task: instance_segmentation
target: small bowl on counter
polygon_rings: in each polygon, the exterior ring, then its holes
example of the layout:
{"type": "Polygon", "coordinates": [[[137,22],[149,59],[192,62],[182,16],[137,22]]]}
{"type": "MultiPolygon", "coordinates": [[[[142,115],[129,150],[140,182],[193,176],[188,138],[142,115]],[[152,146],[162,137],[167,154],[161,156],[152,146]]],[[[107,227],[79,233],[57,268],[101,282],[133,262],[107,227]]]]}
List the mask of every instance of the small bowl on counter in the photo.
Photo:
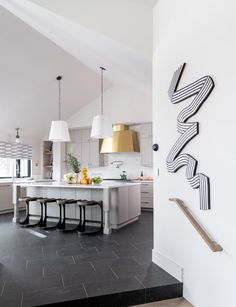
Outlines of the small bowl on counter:
{"type": "Polygon", "coordinates": [[[93,176],[91,179],[93,185],[101,185],[103,181],[103,178],[100,176],[93,176]]]}

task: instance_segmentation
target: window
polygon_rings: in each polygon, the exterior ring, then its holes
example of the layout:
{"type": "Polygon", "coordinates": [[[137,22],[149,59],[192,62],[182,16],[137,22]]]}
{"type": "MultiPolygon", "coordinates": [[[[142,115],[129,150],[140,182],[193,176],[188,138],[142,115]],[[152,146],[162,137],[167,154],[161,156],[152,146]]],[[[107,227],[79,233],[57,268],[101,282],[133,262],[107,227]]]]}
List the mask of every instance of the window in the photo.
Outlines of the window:
{"type": "Polygon", "coordinates": [[[0,178],[12,178],[13,175],[14,161],[16,166],[14,172],[14,176],[18,178],[23,178],[32,176],[31,175],[31,160],[22,159],[18,159],[16,160],[4,158],[0,158],[0,178]]]}
{"type": "Polygon", "coordinates": [[[13,164],[12,159],[8,159],[0,158],[0,178],[11,178],[13,174],[13,164]]]}

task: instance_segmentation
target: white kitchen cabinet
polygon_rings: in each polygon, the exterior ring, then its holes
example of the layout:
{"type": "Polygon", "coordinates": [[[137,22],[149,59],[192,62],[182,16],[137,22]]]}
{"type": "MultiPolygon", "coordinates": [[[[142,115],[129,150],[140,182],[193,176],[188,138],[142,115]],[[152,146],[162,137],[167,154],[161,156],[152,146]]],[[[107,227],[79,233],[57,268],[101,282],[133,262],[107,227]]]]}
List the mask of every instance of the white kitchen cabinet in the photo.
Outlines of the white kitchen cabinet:
{"type": "Polygon", "coordinates": [[[81,153],[81,158],[80,163],[81,161],[82,166],[87,167],[89,166],[90,160],[90,146],[89,142],[85,142],[81,143],[81,149],[82,155],[81,153]]]}
{"type": "Polygon", "coordinates": [[[89,145],[89,167],[98,167],[99,165],[99,141],[95,141],[97,142],[90,142],[89,145]]]}
{"type": "Polygon", "coordinates": [[[151,167],[152,167],[153,163],[153,159],[152,144],[152,138],[142,138],[140,139],[141,157],[141,162],[142,166],[151,167]]]}
{"type": "Polygon", "coordinates": [[[88,129],[84,129],[80,130],[82,131],[82,142],[89,142],[90,140],[91,130],[89,127],[88,129]]]}
{"type": "Polygon", "coordinates": [[[89,128],[85,129],[80,129],[72,130],[70,131],[71,141],[70,143],[66,144],[66,153],[72,153],[81,163],[82,167],[86,167],[95,168],[100,166],[100,162],[102,165],[102,159],[100,159],[99,146],[99,141],[95,139],[90,139],[91,129],[89,128]]]}
{"type": "Polygon", "coordinates": [[[141,127],[140,140],[140,144],[141,162],[142,166],[151,167],[152,167],[153,163],[153,159],[152,142],[152,124],[142,124],[141,127]]]}
{"type": "Polygon", "coordinates": [[[153,208],[153,182],[142,182],[141,185],[141,207],[144,208],[153,208]]]}
{"type": "Polygon", "coordinates": [[[0,187],[0,211],[3,211],[12,210],[13,208],[12,196],[13,192],[12,185],[10,184],[1,184],[0,187]]]}
{"type": "Polygon", "coordinates": [[[139,203],[140,205],[140,186],[135,186],[137,185],[129,187],[128,194],[128,216],[129,220],[130,220],[140,215],[141,213],[141,209],[139,203]]]}
{"type": "Polygon", "coordinates": [[[146,124],[142,124],[141,127],[141,137],[144,138],[152,137],[152,124],[150,123],[146,124]]]}

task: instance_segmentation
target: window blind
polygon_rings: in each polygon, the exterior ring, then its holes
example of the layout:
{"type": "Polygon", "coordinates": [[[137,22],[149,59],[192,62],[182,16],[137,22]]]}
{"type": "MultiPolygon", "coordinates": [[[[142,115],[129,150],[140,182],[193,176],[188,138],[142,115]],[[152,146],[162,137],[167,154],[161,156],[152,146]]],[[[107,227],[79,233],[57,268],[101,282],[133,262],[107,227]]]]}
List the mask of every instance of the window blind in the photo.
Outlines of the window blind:
{"type": "Polygon", "coordinates": [[[32,158],[32,145],[20,144],[14,143],[0,142],[0,158],[19,159],[26,159],[31,160],[32,158]]]}

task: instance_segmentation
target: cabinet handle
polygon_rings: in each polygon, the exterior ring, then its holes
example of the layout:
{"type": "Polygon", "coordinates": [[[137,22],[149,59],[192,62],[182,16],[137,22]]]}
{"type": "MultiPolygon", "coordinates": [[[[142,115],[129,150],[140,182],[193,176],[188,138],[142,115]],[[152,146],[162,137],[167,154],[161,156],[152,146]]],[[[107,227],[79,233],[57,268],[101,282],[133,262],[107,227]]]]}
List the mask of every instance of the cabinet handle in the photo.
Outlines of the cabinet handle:
{"type": "Polygon", "coordinates": [[[141,204],[149,204],[149,202],[141,202],[141,204]]]}
{"type": "Polygon", "coordinates": [[[144,194],[149,194],[149,192],[140,192],[144,194]]]}

